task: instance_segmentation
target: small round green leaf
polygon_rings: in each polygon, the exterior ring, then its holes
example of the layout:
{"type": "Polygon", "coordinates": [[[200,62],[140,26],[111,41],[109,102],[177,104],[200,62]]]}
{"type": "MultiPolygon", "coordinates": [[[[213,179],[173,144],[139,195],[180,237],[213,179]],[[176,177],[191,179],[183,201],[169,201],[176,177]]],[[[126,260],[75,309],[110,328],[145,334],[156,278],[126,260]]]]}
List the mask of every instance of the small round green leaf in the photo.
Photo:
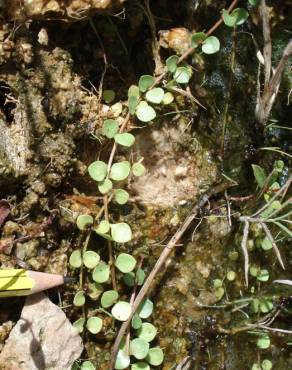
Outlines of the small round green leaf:
{"type": "Polygon", "coordinates": [[[95,370],[95,366],[93,365],[91,361],[86,361],[82,363],[80,369],[81,370],[95,370]]]}
{"type": "Polygon", "coordinates": [[[162,102],[164,95],[164,91],[163,89],[158,87],[159,88],[154,88],[148,91],[147,92],[145,96],[147,101],[151,103],[158,104],[159,104],[162,102]]]}
{"type": "Polygon", "coordinates": [[[172,93],[170,92],[166,92],[164,95],[162,102],[165,105],[171,104],[174,100],[174,97],[172,93]]]}
{"type": "Polygon", "coordinates": [[[110,223],[106,220],[102,220],[99,225],[95,228],[94,229],[95,232],[99,234],[106,234],[110,229],[110,223]]]}
{"type": "Polygon", "coordinates": [[[249,15],[247,11],[245,9],[241,8],[237,8],[233,10],[231,15],[236,17],[236,25],[240,25],[244,23],[248,17],[249,15]]]}
{"type": "Polygon", "coordinates": [[[114,318],[120,321],[127,321],[131,314],[132,309],[130,303],[123,301],[118,301],[113,307],[111,311],[112,314],[114,318]]]}
{"type": "Polygon", "coordinates": [[[93,300],[97,300],[102,293],[103,292],[103,288],[102,284],[94,282],[88,285],[88,293],[89,297],[93,300]]]}
{"type": "Polygon", "coordinates": [[[131,370],[150,370],[150,366],[146,363],[144,362],[138,362],[131,365],[131,370]]]}
{"type": "Polygon", "coordinates": [[[232,12],[230,15],[228,11],[224,9],[223,12],[223,20],[225,25],[229,27],[234,27],[236,24],[237,17],[236,14],[232,14],[232,12]]]}
{"type": "Polygon", "coordinates": [[[271,370],[273,366],[272,362],[270,360],[266,359],[264,361],[263,359],[261,366],[262,366],[262,370],[271,370]]]}
{"type": "Polygon", "coordinates": [[[128,90],[128,97],[134,96],[138,98],[139,98],[140,95],[140,91],[138,87],[139,86],[133,85],[132,84],[128,90]]]}
{"type": "Polygon", "coordinates": [[[116,181],[121,181],[126,179],[129,175],[131,167],[129,162],[127,161],[121,161],[123,162],[114,163],[111,168],[110,171],[110,178],[116,181]]]}
{"type": "Polygon", "coordinates": [[[108,280],[110,273],[110,266],[103,262],[100,262],[95,268],[93,271],[92,276],[93,280],[98,283],[104,283],[108,280]]]}
{"type": "Polygon", "coordinates": [[[197,32],[199,33],[194,33],[191,37],[191,43],[192,47],[195,47],[199,45],[204,42],[207,37],[205,33],[201,32],[197,32]]]}
{"type": "Polygon", "coordinates": [[[77,329],[78,333],[82,333],[84,328],[85,320],[84,318],[80,318],[74,322],[73,325],[76,329],[77,329]]]}
{"type": "Polygon", "coordinates": [[[140,91],[143,92],[144,92],[148,89],[154,84],[155,80],[153,76],[147,75],[142,75],[139,80],[139,83],[138,83],[140,91]]]}
{"type": "Polygon", "coordinates": [[[69,259],[69,263],[73,268],[77,268],[81,267],[82,263],[81,251],[80,250],[77,250],[73,251],[69,259]]]}
{"type": "Polygon", "coordinates": [[[135,258],[129,254],[123,253],[116,258],[115,265],[121,272],[126,273],[128,273],[134,270],[135,267],[137,262],[135,258]]]}
{"type": "Polygon", "coordinates": [[[134,175],[135,176],[139,177],[144,175],[146,171],[145,167],[140,163],[138,162],[136,163],[134,163],[132,167],[132,171],[134,175]]]}
{"type": "Polygon", "coordinates": [[[169,72],[174,73],[177,67],[178,62],[179,58],[177,55],[174,55],[170,56],[170,57],[166,59],[166,66],[169,72]]]}
{"type": "Polygon", "coordinates": [[[137,96],[136,96],[133,95],[128,98],[128,103],[129,113],[133,115],[134,114],[138,104],[139,100],[137,96]]]}
{"type": "Polygon", "coordinates": [[[259,2],[261,0],[248,0],[248,1],[252,6],[256,6],[259,2]]]}
{"type": "Polygon", "coordinates": [[[83,255],[83,260],[84,264],[87,268],[92,269],[96,267],[100,260],[100,256],[95,252],[93,251],[86,251],[83,255]]]}
{"type": "Polygon", "coordinates": [[[138,329],[137,333],[138,337],[143,339],[148,342],[151,342],[155,337],[157,333],[157,330],[153,324],[146,322],[144,323],[143,323],[140,329],[138,329]]]}
{"type": "Polygon", "coordinates": [[[123,189],[116,189],[114,192],[114,199],[118,204],[122,205],[126,203],[128,203],[127,202],[129,198],[129,193],[123,189]]]}
{"type": "Polygon", "coordinates": [[[175,72],[174,76],[174,80],[178,83],[182,84],[186,84],[188,83],[190,79],[192,74],[190,69],[187,67],[178,67],[175,72]]]}
{"type": "Polygon", "coordinates": [[[145,278],[146,275],[144,270],[139,268],[140,269],[137,269],[136,275],[136,279],[135,279],[138,285],[139,286],[143,285],[145,278]]]}
{"type": "Polygon", "coordinates": [[[149,343],[144,340],[140,338],[134,338],[130,343],[130,355],[134,356],[136,359],[140,360],[144,359],[147,355],[149,350],[149,343]]]}
{"type": "Polygon", "coordinates": [[[257,341],[257,347],[261,349],[265,349],[269,348],[270,344],[270,339],[268,335],[269,334],[265,334],[261,335],[259,339],[257,341]]]}
{"type": "Polygon", "coordinates": [[[114,101],[115,97],[115,92],[112,90],[104,90],[102,96],[104,101],[108,104],[114,101]]]}
{"type": "Polygon", "coordinates": [[[129,242],[132,238],[132,233],[131,229],[129,225],[125,223],[119,223],[115,224],[111,224],[111,234],[114,241],[118,243],[124,243],[129,242]]]}
{"type": "Polygon", "coordinates": [[[105,180],[99,183],[98,186],[98,190],[99,190],[101,194],[105,194],[109,192],[112,189],[113,185],[111,181],[112,180],[106,179],[105,180]]]}
{"type": "Polygon", "coordinates": [[[108,119],[104,121],[102,128],[102,134],[107,137],[111,139],[112,138],[113,138],[118,131],[119,126],[118,122],[112,119],[108,119]]]}
{"type": "Polygon", "coordinates": [[[115,142],[121,145],[126,147],[130,147],[134,144],[135,140],[135,138],[132,134],[128,133],[119,133],[121,134],[116,134],[114,137],[115,142]]]}
{"type": "Polygon", "coordinates": [[[85,228],[93,223],[93,217],[90,215],[79,215],[77,218],[76,222],[77,226],[80,230],[84,230],[85,228]]]}
{"type": "Polygon", "coordinates": [[[142,319],[136,314],[135,314],[132,319],[131,322],[131,326],[135,329],[137,330],[138,329],[142,326],[142,319]]]}
{"type": "Polygon", "coordinates": [[[268,281],[269,279],[269,274],[268,270],[264,269],[262,271],[261,269],[259,276],[257,276],[257,280],[264,282],[268,281]]]}
{"type": "Polygon", "coordinates": [[[125,283],[128,287],[133,287],[135,284],[135,273],[133,272],[128,273],[124,274],[123,279],[125,283]]]}
{"type": "Polygon", "coordinates": [[[153,302],[149,299],[145,299],[141,304],[138,309],[138,314],[140,318],[145,319],[146,319],[151,316],[151,315],[153,311],[153,302]]]}
{"type": "Polygon", "coordinates": [[[252,366],[251,370],[262,370],[261,365],[257,363],[254,363],[252,366]]]}
{"type": "Polygon", "coordinates": [[[155,348],[151,348],[148,353],[146,360],[151,364],[149,365],[157,366],[161,365],[164,359],[164,357],[162,349],[159,347],[153,347],[155,348]]]}
{"type": "Polygon", "coordinates": [[[274,306],[272,301],[267,299],[260,299],[259,302],[259,308],[262,313],[267,313],[271,311],[272,311],[272,310],[274,306]]]}
{"type": "Polygon", "coordinates": [[[130,358],[128,354],[127,354],[125,350],[122,350],[120,349],[117,354],[115,365],[115,369],[118,370],[122,370],[128,368],[130,364],[130,358]]]}
{"type": "Polygon", "coordinates": [[[145,101],[141,101],[138,105],[136,110],[136,114],[138,119],[143,122],[149,122],[156,118],[156,113],[154,109],[146,102],[145,101]]]}
{"type": "Polygon", "coordinates": [[[103,322],[101,318],[97,317],[90,317],[87,321],[86,326],[90,333],[91,332],[92,334],[96,334],[98,333],[102,330],[102,326],[103,322]]]}
{"type": "Polygon", "coordinates": [[[103,308],[107,308],[112,306],[117,300],[119,296],[119,294],[114,290],[110,290],[105,292],[104,292],[101,298],[101,305],[103,308]]]}
{"type": "Polygon", "coordinates": [[[218,39],[214,36],[209,36],[204,42],[202,46],[202,51],[206,54],[213,54],[219,51],[220,49],[220,43],[218,39]]]}
{"type": "Polygon", "coordinates": [[[78,307],[80,307],[84,305],[85,303],[85,295],[83,291],[78,291],[75,295],[73,300],[73,304],[78,307]]]}
{"type": "Polygon", "coordinates": [[[95,161],[91,163],[88,168],[89,175],[90,175],[92,179],[99,182],[104,180],[106,176],[107,172],[107,164],[102,161],[95,161]]]}
{"type": "Polygon", "coordinates": [[[262,249],[265,250],[269,250],[273,248],[272,242],[270,240],[267,236],[262,240],[261,245],[262,249]]]}

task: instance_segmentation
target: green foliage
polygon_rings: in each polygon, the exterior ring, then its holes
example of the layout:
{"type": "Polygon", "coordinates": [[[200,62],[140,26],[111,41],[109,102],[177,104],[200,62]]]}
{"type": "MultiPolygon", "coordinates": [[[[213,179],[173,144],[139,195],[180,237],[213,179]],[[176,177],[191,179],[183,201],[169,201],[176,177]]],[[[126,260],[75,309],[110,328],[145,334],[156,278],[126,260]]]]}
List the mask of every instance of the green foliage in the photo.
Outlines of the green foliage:
{"type": "Polygon", "coordinates": [[[150,366],[145,362],[138,362],[131,365],[131,370],[150,370],[150,366]]]}
{"type": "Polygon", "coordinates": [[[86,325],[86,326],[89,332],[93,333],[91,334],[96,334],[100,332],[102,330],[103,320],[98,317],[91,317],[87,320],[86,325]]]}
{"type": "Polygon", "coordinates": [[[137,162],[138,163],[134,163],[132,167],[132,171],[134,175],[135,176],[139,177],[144,175],[146,170],[144,166],[141,163],[137,162]]]}
{"type": "Polygon", "coordinates": [[[83,318],[80,318],[73,323],[73,326],[77,329],[78,333],[82,333],[84,329],[85,321],[86,320],[82,317],[83,318]]]}
{"type": "Polygon", "coordinates": [[[120,321],[127,321],[131,314],[132,309],[130,303],[123,301],[118,301],[113,307],[111,311],[112,314],[114,318],[120,321]]]}
{"type": "Polygon", "coordinates": [[[202,46],[202,49],[203,53],[208,54],[213,54],[219,51],[220,49],[220,42],[217,37],[213,36],[209,36],[211,37],[206,38],[202,46]]]}
{"type": "Polygon", "coordinates": [[[149,122],[153,120],[156,116],[156,113],[154,109],[145,101],[141,101],[138,105],[136,109],[136,115],[138,119],[142,122],[149,122]]]}
{"type": "Polygon", "coordinates": [[[83,255],[83,260],[84,264],[87,268],[92,269],[96,267],[100,260],[100,256],[95,252],[93,251],[86,251],[83,255]]]}
{"type": "Polygon", "coordinates": [[[105,292],[104,292],[101,297],[101,305],[103,308],[107,308],[112,306],[117,300],[119,296],[118,292],[114,290],[110,290],[105,292]]]}
{"type": "Polygon", "coordinates": [[[118,256],[115,262],[115,266],[122,272],[124,273],[128,273],[134,270],[135,267],[137,262],[135,258],[129,254],[123,253],[119,255],[118,256]]]}
{"type": "Polygon", "coordinates": [[[115,181],[120,181],[124,180],[129,176],[131,167],[130,163],[127,161],[121,161],[123,162],[114,163],[111,168],[110,173],[110,178],[115,181]]]}
{"type": "Polygon", "coordinates": [[[81,230],[83,230],[87,228],[87,227],[93,223],[93,217],[90,215],[79,215],[77,218],[76,223],[77,227],[81,230]]]}
{"type": "Polygon", "coordinates": [[[223,19],[226,26],[231,27],[235,27],[235,26],[243,24],[245,22],[249,15],[247,11],[245,9],[241,8],[236,8],[229,14],[227,10],[223,10],[223,19]]]}
{"type": "Polygon", "coordinates": [[[261,334],[257,341],[257,347],[260,349],[266,349],[270,347],[270,339],[268,334],[264,333],[262,334],[261,334]]]}
{"type": "Polygon", "coordinates": [[[110,226],[111,228],[111,234],[114,241],[118,243],[124,243],[129,242],[132,238],[132,233],[131,229],[129,225],[125,223],[119,223],[115,224],[111,224],[110,226]]]}
{"type": "Polygon", "coordinates": [[[130,147],[134,144],[135,140],[135,138],[132,134],[128,133],[120,133],[122,134],[117,134],[114,136],[114,140],[119,144],[126,147],[130,147]]]}
{"type": "Polygon", "coordinates": [[[165,105],[171,104],[174,100],[174,97],[172,93],[170,92],[166,92],[164,95],[162,102],[165,105]]]}
{"type": "Polygon", "coordinates": [[[254,6],[258,5],[260,0],[248,0],[249,3],[253,6],[254,6]]]}
{"type": "Polygon", "coordinates": [[[128,368],[130,364],[130,358],[128,354],[127,354],[125,350],[120,349],[117,354],[117,356],[115,364],[115,368],[116,370],[120,370],[128,368]]]}
{"type": "Polygon", "coordinates": [[[104,180],[107,174],[107,164],[102,161],[94,161],[89,165],[88,170],[90,177],[94,180],[99,182],[104,180]]]}
{"type": "Polygon", "coordinates": [[[108,104],[113,102],[115,98],[115,92],[112,90],[104,90],[102,96],[104,101],[108,104]]]}
{"type": "Polygon", "coordinates": [[[192,34],[191,39],[191,43],[192,47],[196,47],[202,43],[206,40],[207,36],[204,32],[200,32],[192,34]]]}
{"type": "Polygon", "coordinates": [[[254,176],[258,185],[262,188],[265,183],[267,177],[265,171],[262,167],[258,166],[259,165],[252,164],[252,168],[253,170],[254,176]]]}
{"type": "Polygon", "coordinates": [[[159,347],[153,347],[155,348],[151,348],[148,353],[146,360],[151,364],[149,365],[157,366],[161,365],[164,359],[164,357],[162,349],[159,347]]]}
{"type": "Polygon", "coordinates": [[[144,75],[140,77],[138,85],[141,92],[145,92],[154,84],[155,80],[153,76],[148,75],[144,75]]]}
{"type": "Polygon", "coordinates": [[[178,67],[175,72],[174,75],[174,80],[178,83],[183,84],[187,84],[189,81],[192,75],[192,71],[190,68],[186,67],[178,67]]]}
{"type": "Polygon", "coordinates": [[[93,362],[87,361],[86,361],[82,363],[80,369],[81,370],[95,370],[95,368],[93,364],[91,363],[93,362]]]}
{"type": "Polygon", "coordinates": [[[106,194],[112,189],[113,185],[111,180],[107,179],[103,180],[105,181],[99,183],[98,186],[98,190],[99,190],[101,194],[106,194]]]}
{"type": "Polygon", "coordinates": [[[138,337],[143,339],[147,342],[151,342],[155,337],[157,333],[157,330],[155,326],[150,323],[146,322],[141,325],[137,332],[138,337]]]}
{"type": "Polygon", "coordinates": [[[148,91],[147,92],[145,96],[147,101],[151,103],[158,104],[159,104],[162,102],[164,95],[164,91],[163,89],[158,87],[159,88],[154,88],[148,91]]]}
{"type": "Polygon", "coordinates": [[[176,71],[178,63],[179,57],[177,55],[173,55],[168,58],[167,58],[166,62],[166,66],[169,72],[174,73],[176,71]]]}
{"type": "Polygon", "coordinates": [[[134,356],[136,359],[140,360],[144,359],[147,355],[150,347],[148,341],[147,343],[144,339],[138,338],[134,338],[130,343],[130,355],[134,356]]]}
{"type": "Polygon", "coordinates": [[[114,137],[117,133],[119,128],[119,126],[118,122],[112,119],[108,119],[104,121],[102,129],[102,134],[108,138],[110,139],[114,137]]]}
{"type": "Polygon", "coordinates": [[[82,259],[81,252],[80,250],[75,250],[71,255],[69,259],[69,263],[73,268],[77,268],[81,267],[82,263],[82,259]]]}
{"type": "Polygon", "coordinates": [[[122,205],[126,203],[128,203],[127,202],[129,198],[129,193],[123,189],[116,189],[114,192],[114,199],[118,204],[122,205]]]}
{"type": "Polygon", "coordinates": [[[78,307],[80,307],[84,305],[85,303],[85,295],[83,291],[78,291],[75,295],[73,300],[73,304],[78,307]]]}
{"type": "Polygon", "coordinates": [[[101,261],[95,268],[92,273],[92,277],[95,282],[100,283],[105,283],[108,279],[110,275],[110,269],[109,265],[101,261]]]}
{"type": "Polygon", "coordinates": [[[145,299],[140,305],[138,309],[138,314],[140,318],[145,319],[146,319],[150,317],[153,311],[153,302],[149,299],[145,299]]]}

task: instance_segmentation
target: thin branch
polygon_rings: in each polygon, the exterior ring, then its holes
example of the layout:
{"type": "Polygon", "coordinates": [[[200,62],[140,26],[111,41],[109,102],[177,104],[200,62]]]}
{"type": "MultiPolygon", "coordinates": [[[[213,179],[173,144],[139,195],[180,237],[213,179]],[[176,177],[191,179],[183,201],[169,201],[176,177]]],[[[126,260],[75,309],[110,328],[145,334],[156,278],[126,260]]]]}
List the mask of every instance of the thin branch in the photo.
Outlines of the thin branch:
{"type": "Polygon", "coordinates": [[[272,45],[270,32],[269,17],[267,8],[265,0],[261,0],[260,12],[262,17],[263,27],[264,46],[263,53],[264,57],[265,75],[265,80],[264,89],[265,93],[267,91],[270,80],[271,72],[271,67],[272,49],[272,45]]]}
{"type": "Polygon", "coordinates": [[[244,263],[245,281],[247,288],[248,286],[248,278],[249,262],[249,258],[247,246],[247,243],[249,231],[249,223],[246,218],[244,221],[245,223],[244,227],[243,236],[241,244],[241,248],[243,253],[244,259],[244,263]]]}
{"type": "Polygon", "coordinates": [[[272,245],[277,257],[280,264],[284,271],[285,269],[285,267],[279,250],[271,233],[269,229],[265,223],[264,222],[260,222],[260,223],[264,230],[266,234],[266,235],[272,244],[272,245]]]}

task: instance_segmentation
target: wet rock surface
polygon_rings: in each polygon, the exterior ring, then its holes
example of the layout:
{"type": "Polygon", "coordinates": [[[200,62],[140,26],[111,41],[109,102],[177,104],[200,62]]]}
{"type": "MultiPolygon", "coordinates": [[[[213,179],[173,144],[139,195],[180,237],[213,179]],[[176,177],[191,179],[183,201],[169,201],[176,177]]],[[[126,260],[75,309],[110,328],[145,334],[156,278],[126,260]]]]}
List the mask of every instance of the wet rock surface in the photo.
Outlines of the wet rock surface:
{"type": "Polygon", "coordinates": [[[5,370],[50,370],[70,370],[75,360],[79,358],[83,349],[82,343],[81,339],[76,330],[70,323],[61,309],[50,301],[48,297],[41,293],[27,298],[19,320],[13,328],[0,354],[0,369],[5,370]]]}

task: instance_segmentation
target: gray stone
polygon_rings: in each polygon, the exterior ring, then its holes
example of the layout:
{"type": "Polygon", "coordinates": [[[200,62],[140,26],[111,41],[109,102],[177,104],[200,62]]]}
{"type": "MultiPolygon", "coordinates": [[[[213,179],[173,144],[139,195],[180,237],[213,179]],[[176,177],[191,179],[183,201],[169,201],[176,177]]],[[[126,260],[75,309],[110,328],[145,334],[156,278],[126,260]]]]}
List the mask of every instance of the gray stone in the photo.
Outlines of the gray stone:
{"type": "Polygon", "coordinates": [[[83,348],[81,339],[76,330],[71,324],[61,309],[50,301],[43,293],[27,297],[19,320],[14,327],[11,332],[0,355],[0,370],[70,370],[74,361],[79,358],[82,352],[83,348]]]}

